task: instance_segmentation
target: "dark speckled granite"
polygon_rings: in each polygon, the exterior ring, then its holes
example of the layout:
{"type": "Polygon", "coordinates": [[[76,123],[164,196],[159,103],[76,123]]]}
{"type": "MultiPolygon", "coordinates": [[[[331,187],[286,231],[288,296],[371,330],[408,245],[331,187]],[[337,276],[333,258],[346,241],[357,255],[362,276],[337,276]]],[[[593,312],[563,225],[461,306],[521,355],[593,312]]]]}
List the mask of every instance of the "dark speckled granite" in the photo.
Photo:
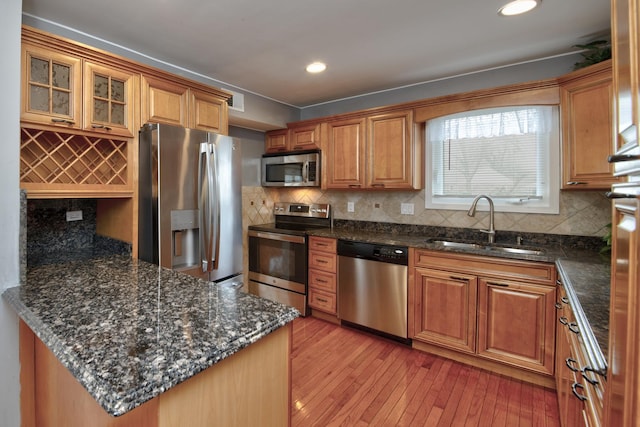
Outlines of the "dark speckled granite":
{"type": "Polygon", "coordinates": [[[24,285],[6,290],[2,296],[16,309],[17,313],[108,413],[117,417],[258,340],[297,317],[299,313],[293,308],[250,295],[229,287],[224,287],[127,257],[114,256],[87,261],[30,268],[24,285]]]}

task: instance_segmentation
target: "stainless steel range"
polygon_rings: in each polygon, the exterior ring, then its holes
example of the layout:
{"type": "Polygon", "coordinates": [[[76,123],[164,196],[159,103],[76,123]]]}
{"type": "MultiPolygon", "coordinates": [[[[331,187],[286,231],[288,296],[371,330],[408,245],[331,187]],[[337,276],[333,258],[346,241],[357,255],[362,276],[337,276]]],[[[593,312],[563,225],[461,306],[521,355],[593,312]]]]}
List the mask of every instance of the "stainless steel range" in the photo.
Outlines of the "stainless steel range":
{"type": "Polygon", "coordinates": [[[274,207],[275,223],[249,226],[249,280],[248,285],[250,293],[295,307],[304,316],[308,314],[307,299],[307,234],[309,230],[332,227],[330,204],[276,203],[274,207]]]}

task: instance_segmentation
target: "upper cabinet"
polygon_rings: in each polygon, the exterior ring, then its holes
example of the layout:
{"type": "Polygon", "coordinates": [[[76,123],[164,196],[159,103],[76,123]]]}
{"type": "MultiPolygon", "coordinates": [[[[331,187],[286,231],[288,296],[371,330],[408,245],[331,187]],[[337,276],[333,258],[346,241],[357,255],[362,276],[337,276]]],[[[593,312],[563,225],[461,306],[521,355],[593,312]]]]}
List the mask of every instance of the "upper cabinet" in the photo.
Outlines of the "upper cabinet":
{"type": "Polygon", "coordinates": [[[614,136],[613,127],[613,101],[611,60],[569,74],[560,79],[562,122],[563,160],[562,189],[597,189],[602,190],[610,188],[611,184],[621,180],[613,176],[614,170],[607,160],[614,150],[612,142],[614,136]]]}
{"type": "Polygon", "coordinates": [[[324,160],[326,179],[326,189],[374,189],[413,190],[422,188],[421,152],[422,142],[414,138],[413,129],[413,115],[411,111],[402,111],[376,114],[358,118],[328,122],[324,147],[326,152],[324,160]]]}
{"type": "Polygon", "coordinates": [[[21,120],[39,124],[43,124],[68,128],[82,128],[82,62],[80,58],[35,46],[23,42],[22,49],[22,73],[23,79],[21,120]]]}
{"type": "Polygon", "coordinates": [[[224,134],[228,134],[228,109],[227,98],[201,90],[189,88],[189,127],[196,129],[224,134]]]}
{"type": "Polygon", "coordinates": [[[187,127],[188,123],[188,87],[168,80],[142,75],[142,100],[141,104],[142,110],[141,123],[144,124],[148,122],[161,123],[172,125],[187,127]]]}
{"type": "Polygon", "coordinates": [[[93,131],[103,131],[111,134],[131,137],[137,131],[136,110],[135,106],[138,99],[139,88],[138,86],[139,78],[137,74],[96,64],[86,61],[84,65],[84,128],[93,131]]]}
{"type": "Polygon", "coordinates": [[[320,148],[321,123],[314,123],[312,124],[292,124],[289,128],[276,130],[267,132],[265,138],[265,153],[273,153],[310,150],[316,150],[320,148]]]}
{"type": "Polygon", "coordinates": [[[54,50],[23,43],[22,49],[23,71],[23,95],[21,121],[29,123],[69,129],[76,129],[127,137],[132,136],[137,125],[134,105],[138,95],[138,75],[97,64],[54,50]]]}

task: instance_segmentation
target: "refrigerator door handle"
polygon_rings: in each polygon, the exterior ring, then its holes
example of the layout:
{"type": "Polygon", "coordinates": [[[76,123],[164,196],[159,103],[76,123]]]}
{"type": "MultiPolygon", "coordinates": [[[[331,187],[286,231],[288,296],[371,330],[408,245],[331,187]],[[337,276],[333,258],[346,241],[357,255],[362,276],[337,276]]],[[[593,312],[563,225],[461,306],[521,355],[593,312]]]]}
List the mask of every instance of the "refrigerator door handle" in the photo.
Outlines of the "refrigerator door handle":
{"type": "Polygon", "coordinates": [[[217,268],[220,244],[220,192],[219,183],[218,162],[218,158],[215,144],[210,144],[211,150],[211,177],[214,182],[211,182],[210,190],[209,209],[211,213],[211,222],[213,225],[213,230],[211,254],[211,258],[209,268],[209,272],[217,268]]]}
{"type": "Polygon", "coordinates": [[[212,247],[213,239],[211,226],[213,222],[211,216],[211,203],[213,188],[213,181],[211,163],[212,163],[211,154],[211,147],[208,142],[200,143],[200,153],[198,167],[198,198],[200,241],[200,255],[202,266],[202,272],[210,271],[213,263],[212,254],[212,247]]]}

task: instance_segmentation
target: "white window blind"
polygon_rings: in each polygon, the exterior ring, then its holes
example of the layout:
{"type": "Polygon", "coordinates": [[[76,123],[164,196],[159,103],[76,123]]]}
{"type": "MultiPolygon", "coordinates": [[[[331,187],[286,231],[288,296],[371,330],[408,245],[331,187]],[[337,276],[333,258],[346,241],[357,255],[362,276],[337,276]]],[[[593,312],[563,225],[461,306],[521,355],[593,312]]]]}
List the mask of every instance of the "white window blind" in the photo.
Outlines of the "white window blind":
{"type": "Polygon", "coordinates": [[[543,106],[507,107],[473,111],[442,117],[429,121],[427,125],[427,181],[426,207],[442,209],[467,209],[472,198],[479,194],[487,194],[493,198],[497,208],[502,211],[558,213],[559,169],[559,130],[557,107],[543,106]]]}

